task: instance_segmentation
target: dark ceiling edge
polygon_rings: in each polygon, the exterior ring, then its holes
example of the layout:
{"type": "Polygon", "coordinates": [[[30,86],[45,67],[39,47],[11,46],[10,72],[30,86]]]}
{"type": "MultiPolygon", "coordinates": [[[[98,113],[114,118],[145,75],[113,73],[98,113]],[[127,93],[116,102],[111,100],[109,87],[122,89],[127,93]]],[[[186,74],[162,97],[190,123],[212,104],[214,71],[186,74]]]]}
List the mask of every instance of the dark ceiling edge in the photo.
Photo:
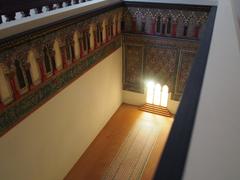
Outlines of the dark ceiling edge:
{"type": "Polygon", "coordinates": [[[186,161],[189,149],[196,116],[204,77],[212,37],[217,9],[217,6],[212,6],[209,13],[209,17],[203,37],[200,43],[200,47],[189,77],[182,99],[177,113],[167,142],[165,147],[154,178],[156,180],[182,180],[186,163],[186,161]]]}

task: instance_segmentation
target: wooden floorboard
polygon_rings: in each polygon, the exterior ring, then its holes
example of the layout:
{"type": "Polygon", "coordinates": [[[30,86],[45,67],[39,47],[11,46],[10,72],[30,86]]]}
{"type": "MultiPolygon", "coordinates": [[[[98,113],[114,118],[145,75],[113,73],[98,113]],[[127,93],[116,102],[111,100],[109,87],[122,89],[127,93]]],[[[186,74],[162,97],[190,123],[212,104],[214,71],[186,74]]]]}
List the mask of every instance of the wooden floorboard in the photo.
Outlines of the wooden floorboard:
{"type": "Polygon", "coordinates": [[[150,156],[144,172],[142,178],[142,179],[146,180],[150,180],[153,176],[158,163],[165,144],[170,130],[172,125],[173,119],[152,114],[138,110],[138,107],[129,105],[123,104],[113,116],[97,137],[94,140],[86,151],[72,169],[66,177],[65,180],[100,180],[103,176],[107,169],[118,152],[121,146],[131,130],[135,127],[137,123],[143,119],[142,117],[149,119],[157,119],[157,121],[161,127],[161,131],[156,143],[150,156]]]}

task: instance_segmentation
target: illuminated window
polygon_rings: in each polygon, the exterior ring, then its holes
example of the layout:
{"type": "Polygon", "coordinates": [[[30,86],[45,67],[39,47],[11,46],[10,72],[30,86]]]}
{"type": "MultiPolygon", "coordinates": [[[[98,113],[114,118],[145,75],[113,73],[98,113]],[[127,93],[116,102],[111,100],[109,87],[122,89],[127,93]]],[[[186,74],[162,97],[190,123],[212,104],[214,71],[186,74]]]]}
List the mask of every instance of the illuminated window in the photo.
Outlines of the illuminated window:
{"type": "Polygon", "coordinates": [[[156,105],[160,105],[161,103],[161,85],[160,84],[156,84],[155,86],[154,95],[154,100],[153,104],[156,105]]]}
{"type": "Polygon", "coordinates": [[[154,93],[155,83],[152,81],[151,81],[147,83],[147,95],[146,102],[150,104],[153,104],[154,97],[154,93]]]}
{"type": "Polygon", "coordinates": [[[146,103],[152,104],[160,106],[167,107],[168,103],[169,91],[169,89],[167,85],[164,85],[162,89],[160,83],[156,84],[152,81],[149,81],[147,84],[147,90],[146,103]]]}
{"type": "Polygon", "coordinates": [[[161,106],[166,107],[167,107],[168,103],[169,89],[167,85],[165,85],[164,87],[163,85],[161,100],[161,106]]]}

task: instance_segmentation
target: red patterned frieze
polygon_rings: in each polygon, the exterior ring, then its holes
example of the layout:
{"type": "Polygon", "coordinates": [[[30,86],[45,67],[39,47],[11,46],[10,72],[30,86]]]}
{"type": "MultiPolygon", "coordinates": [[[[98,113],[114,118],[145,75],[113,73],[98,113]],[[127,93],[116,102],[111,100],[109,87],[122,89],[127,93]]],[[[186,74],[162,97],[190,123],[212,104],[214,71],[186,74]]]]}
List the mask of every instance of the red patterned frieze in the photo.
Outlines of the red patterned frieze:
{"type": "Polygon", "coordinates": [[[165,36],[180,37],[188,39],[199,39],[201,31],[196,29],[195,27],[202,27],[206,23],[208,16],[208,12],[200,11],[181,10],[175,9],[148,8],[129,7],[124,8],[124,16],[123,14],[124,21],[124,32],[129,33],[141,33],[155,35],[165,36]]]}

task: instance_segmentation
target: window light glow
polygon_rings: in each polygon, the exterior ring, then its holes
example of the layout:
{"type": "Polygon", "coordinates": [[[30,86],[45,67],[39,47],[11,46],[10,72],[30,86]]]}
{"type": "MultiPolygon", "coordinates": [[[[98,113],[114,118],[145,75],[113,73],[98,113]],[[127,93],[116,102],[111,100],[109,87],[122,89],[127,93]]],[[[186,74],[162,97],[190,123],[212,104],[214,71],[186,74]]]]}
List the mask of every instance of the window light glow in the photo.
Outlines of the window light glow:
{"type": "Polygon", "coordinates": [[[148,81],[146,85],[147,86],[147,90],[146,103],[152,104],[160,106],[166,107],[168,106],[169,90],[168,86],[166,85],[162,86],[164,87],[162,89],[160,83],[156,84],[152,81],[148,81]]]}
{"type": "Polygon", "coordinates": [[[161,102],[161,106],[166,107],[167,107],[168,104],[169,90],[168,86],[164,85],[162,91],[161,102]]]}
{"type": "Polygon", "coordinates": [[[155,86],[154,97],[154,105],[160,105],[161,99],[161,85],[160,84],[156,84],[155,86]]]}
{"type": "Polygon", "coordinates": [[[153,104],[154,98],[154,89],[155,83],[153,81],[149,81],[148,83],[147,81],[147,93],[146,102],[150,104],[153,104]]]}

